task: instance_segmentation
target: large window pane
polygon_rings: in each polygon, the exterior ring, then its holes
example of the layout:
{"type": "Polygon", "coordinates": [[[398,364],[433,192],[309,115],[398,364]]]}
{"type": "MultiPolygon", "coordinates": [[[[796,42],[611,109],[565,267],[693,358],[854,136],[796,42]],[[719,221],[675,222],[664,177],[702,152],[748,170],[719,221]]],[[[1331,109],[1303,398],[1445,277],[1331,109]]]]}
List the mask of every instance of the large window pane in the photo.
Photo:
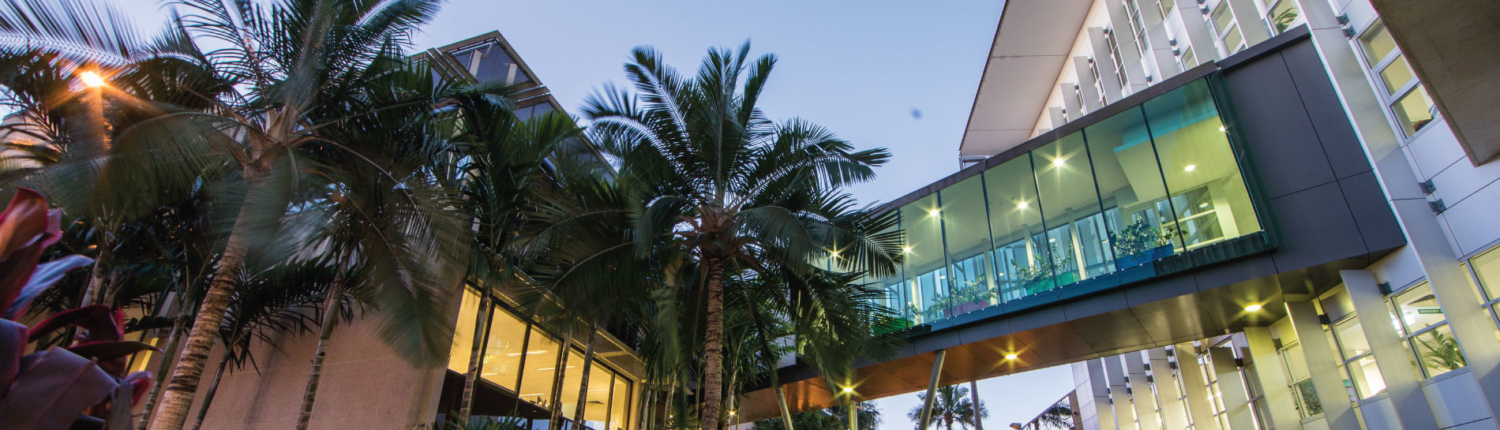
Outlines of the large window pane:
{"type": "Polygon", "coordinates": [[[942,232],[941,213],[936,194],[918,200],[901,208],[902,225],[906,233],[906,246],[902,249],[906,254],[905,273],[908,278],[909,297],[911,302],[916,305],[914,310],[922,323],[943,317],[940,309],[934,305],[941,295],[946,296],[948,292],[942,232]]]}
{"type": "Polygon", "coordinates": [[[1415,75],[1402,55],[1398,56],[1387,66],[1381,70],[1379,74],[1388,94],[1395,93],[1409,82],[1415,79],[1415,75]]]}
{"type": "Polygon", "coordinates": [[[1407,333],[1415,333],[1429,326],[1443,323],[1445,319],[1442,309],[1432,292],[1429,284],[1425,281],[1397,295],[1393,300],[1407,333]]]}
{"type": "Polygon", "coordinates": [[[952,293],[945,296],[941,307],[952,315],[959,315],[981,309],[997,303],[989,258],[991,247],[984,195],[982,175],[976,175],[940,191],[940,197],[943,204],[939,215],[943,219],[948,259],[951,265],[948,272],[951,279],[952,293]]]}
{"type": "Polygon", "coordinates": [[[607,426],[607,430],[624,430],[628,424],[631,403],[630,399],[631,395],[629,382],[623,376],[618,376],[614,379],[609,412],[609,422],[607,426]]]}
{"type": "Polygon", "coordinates": [[[580,391],[583,379],[583,352],[575,349],[569,353],[564,374],[561,397],[561,408],[564,420],[572,420],[576,415],[580,391]]]}
{"type": "Polygon", "coordinates": [[[989,217],[994,246],[991,256],[997,274],[996,279],[1003,301],[1010,301],[1054,288],[1050,273],[1044,272],[1041,267],[1043,262],[1052,261],[1046,246],[1040,245],[1046,242],[1030,157],[1022,156],[983,172],[989,208],[989,217]]]}
{"type": "Polygon", "coordinates": [[[1085,129],[1099,191],[1105,210],[1106,225],[1118,268],[1123,271],[1144,267],[1149,269],[1151,262],[1174,254],[1174,244],[1179,250],[1182,244],[1176,235],[1177,225],[1161,174],[1161,170],[1140,110],[1131,109],[1106,119],[1085,129]]]}
{"type": "Polygon", "coordinates": [[[610,399],[614,376],[611,372],[595,361],[589,374],[585,411],[585,425],[595,430],[605,430],[606,419],[609,415],[610,399]]]}
{"type": "MultiPolygon", "coordinates": [[[[885,305],[891,308],[898,319],[887,326],[881,328],[889,332],[903,330],[915,324],[914,314],[908,304],[909,300],[906,292],[903,266],[897,266],[891,275],[878,280],[879,285],[883,286],[885,305]]],[[[882,231],[882,235],[902,228],[898,225],[882,231]]]]}
{"type": "Polygon", "coordinates": [[[560,350],[558,342],[533,326],[528,343],[524,361],[525,369],[518,394],[521,398],[534,404],[545,406],[551,399],[553,378],[556,373],[557,358],[560,350]]]}
{"type": "Polygon", "coordinates": [[[1500,296],[1500,247],[1486,252],[1470,260],[1474,271],[1477,276],[1480,286],[1486,292],[1488,299],[1493,299],[1500,296]]]}
{"type": "Polygon", "coordinates": [[[1367,355],[1347,364],[1347,370],[1356,389],[1359,399],[1368,399],[1386,391],[1386,385],[1375,361],[1373,355],[1367,355]]]}
{"type": "Polygon", "coordinates": [[[1398,123],[1402,128],[1404,134],[1409,137],[1432,122],[1437,115],[1435,106],[1422,86],[1417,85],[1394,103],[1392,107],[1398,123]]]}
{"type": "Polygon", "coordinates": [[[478,292],[466,287],[460,303],[459,315],[454,328],[454,336],[448,365],[449,369],[459,373],[467,373],[470,360],[473,351],[474,330],[477,323],[480,298],[478,292]]]}
{"type": "Polygon", "coordinates": [[[1221,119],[1218,114],[1206,81],[1199,80],[1148,101],[1144,105],[1151,134],[1171,198],[1171,207],[1176,216],[1180,235],[1188,250],[1261,231],[1261,227],[1221,119]]]}
{"type": "Polygon", "coordinates": [[[1431,378],[1466,366],[1466,360],[1454,338],[1450,328],[1446,323],[1432,330],[1415,335],[1411,338],[1419,357],[1419,361],[1427,376],[1431,378]]]}
{"type": "Polygon", "coordinates": [[[1058,286],[1064,286],[1092,277],[1114,272],[1113,259],[1104,236],[1101,207],[1095,189],[1093,169],[1082,133],[1074,133],[1031,152],[1044,224],[1047,229],[1046,243],[1053,258],[1048,268],[1052,269],[1058,286]]]}
{"type": "Polygon", "coordinates": [[[1393,40],[1382,23],[1376,22],[1369,27],[1360,37],[1360,42],[1366,57],[1367,64],[1370,68],[1375,66],[1388,55],[1397,48],[1393,40]]]}
{"type": "Polygon", "coordinates": [[[492,316],[481,375],[482,378],[507,389],[515,389],[522,357],[527,325],[503,309],[496,309],[492,316]]]}

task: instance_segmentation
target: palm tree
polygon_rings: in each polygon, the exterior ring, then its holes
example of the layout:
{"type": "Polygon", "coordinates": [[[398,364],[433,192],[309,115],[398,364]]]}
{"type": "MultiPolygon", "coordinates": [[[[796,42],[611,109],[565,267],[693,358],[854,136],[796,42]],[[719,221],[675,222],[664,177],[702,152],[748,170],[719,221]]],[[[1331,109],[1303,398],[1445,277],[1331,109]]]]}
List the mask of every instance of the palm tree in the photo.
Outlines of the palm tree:
{"type": "MultiPolygon", "coordinates": [[[[928,425],[941,425],[947,430],[952,430],[955,423],[964,429],[978,426],[981,420],[988,417],[988,411],[982,400],[976,406],[969,397],[970,392],[968,388],[954,385],[941,387],[937,390],[930,413],[933,420],[928,425]]],[[[923,406],[919,405],[908,412],[907,417],[915,423],[918,430],[925,430],[920,423],[923,406]]],[[[927,393],[918,393],[919,401],[925,402],[927,393]]]]}
{"type": "MultiPolygon", "coordinates": [[[[627,218],[631,240],[584,253],[584,262],[632,251],[637,259],[658,261],[644,266],[659,269],[693,267],[699,282],[682,283],[703,290],[703,336],[700,426],[705,430],[718,430],[724,391],[725,284],[732,277],[749,272],[761,277],[807,278],[815,271],[811,261],[836,251],[840,269],[880,277],[892,273],[898,259],[899,233],[875,234],[879,219],[868,210],[858,209],[839,187],[873,178],[873,170],[890,156],[884,149],[857,151],[827,130],[799,119],[775,123],[756,107],[776,59],[769,54],[751,61],[748,42],[736,52],[711,49],[696,76],[687,80],[663,63],[660,53],[648,48],[637,48],[625,71],[637,94],[610,87],[587,102],[583,112],[592,122],[592,133],[606,155],[619,160],[619,174],[612,179],[629,207],[557,220],[556,225],[591,223],[590,218],[627,218]]],[[[544,229],[539,243],[558,244],[569,240],[565,229],[544,229]]],[[[570,286],[576,283],[566,274],[554,282],[570,286]]]]}
{"type": "MultiPolygon", "coordinates": [[[[5,38],[0,49],[16,52],[35,49],[67,60],[64,76],[84,65],[94,65],[113,78],[132,78],[112,86],[124,95],[122,105],[133,108],[115,128],[109,144],[84,145],[57,164],[30,173],[28,180],[46,183],[82,183],[87,186],[52,187],[64,209],[107,207],[127,219],[208,183],[219,189],[218,203],[236,215],[226,222],[227,240],[150,428],[179,429],[184,423],[214,338],[237,286],[237,274],[253,252],[278,249],[281,228],[302,206],[336,197],[343,173],[360,164],[387,173],[362,151],[370,148],[343,137],[383,135],[381,130],[351,128],[381,126],[387,122],[367,119],[373,114],[407,112],[412,121],[425,121],[446,86],[396,86],[405,63],[402,52],[415,28],[437,11],[438,0],[383,1],[289,0],[267,4],[249,1],[187,0],[173,3],[187,14],[173,22],[167,35],[149,44],[138,44],[123,19],[73,1],[60,8],[44,5],[1,17],[0,33],[19,37],[5,38]],[[197,47],[196,38],[211,40],[221,48],[205,52],[197,47]],[[69,23],[65,25],[33,25],[39,22],[69,23]]],[[[385,286],[377,296],[384,304],[379,328],[383,339],[418,364],[436,363],[447,349],[452,332],[444,316],[462,257],[458,243],[465,226],[445,208],[454,207],[451,196],[429,178],[391,177],[388,183],[404,184],[380,205],[405,237],[392,239],[395,248],[427,264],[389,267],[375,274],[385,286]]]]}

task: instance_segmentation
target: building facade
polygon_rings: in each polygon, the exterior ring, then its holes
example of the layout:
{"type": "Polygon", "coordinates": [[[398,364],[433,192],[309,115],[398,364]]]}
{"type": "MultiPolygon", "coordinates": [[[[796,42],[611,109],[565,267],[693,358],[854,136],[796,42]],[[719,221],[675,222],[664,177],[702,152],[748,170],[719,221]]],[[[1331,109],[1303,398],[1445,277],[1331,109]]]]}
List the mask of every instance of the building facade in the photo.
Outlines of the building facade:
{"type": "MultiPolygon", "coordinates": [[[[810,369],[794,364],[780,370],[793,409],[823,408],[849,397],[872,399],[926,389],[934,376],[944,385],[1065,364],[1072,367],[1076,389],[1063,400],[1075,429],[1404,429],[1497,428],[1494,411],[1500,411],[1500,220],[1500,168],[1493,161],[1469,158],[1476,140],[1460,143],[1379,14],[1367,0],[1011,0],[1006,3],[960,149],[961,171],[885,206],[900,213],[907,260],[898,275],[866,281],[886,289],[887,303],[901,315],[885,327],[905,334],[910,344],[896,357],[860,364],[851,395],[825,388],[810,369]]],[[[747,416],[776,414],[770,387],[747,395],[747,416]]]]}

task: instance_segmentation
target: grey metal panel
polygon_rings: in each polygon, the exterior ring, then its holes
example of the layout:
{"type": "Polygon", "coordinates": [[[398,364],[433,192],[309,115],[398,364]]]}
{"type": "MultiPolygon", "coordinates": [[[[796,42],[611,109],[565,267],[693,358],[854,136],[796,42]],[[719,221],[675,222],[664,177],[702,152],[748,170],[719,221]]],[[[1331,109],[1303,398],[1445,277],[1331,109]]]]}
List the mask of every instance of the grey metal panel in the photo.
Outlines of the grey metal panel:
{"type": "Polygon", "coordinates": [[[1102,314],[1120,309],[1126,308],[1128,304],[1124,293],[1118,291],[1075,300],[1063,305],[1063,311],[1066,318],[1071,321],[1102,314]]]}
{"type": "Polygon", "coordinates": [[[1372,251],[1392,250],[1407,243],[1398,222],[1391,210],[1385,195],[1372,171],[1367,171],[1339,181],[1344,196],[1354,216],[1367,247],[1372,251]]]}
{"type": "Polygon", "coordinates": [[[1199,287],[1191,274],[1181,274],[1159,279],[1155,279],[1137,286],[1129,287],[1125,293],[1127,303],[1132,306],[1141,305],[1197,292],[1199,287]]]}
{"type": "Polygon", "coordinates": [[[1050,307],[1015,315],[1010,317],[1010,329],[1013,334],[1046,326],[1066,322],[1066,317],[1061,307],[1050,307]]]}
{"type": "Polygon", "coordinates": [[[1370,164],[1353,128],[1344,112],[1343,107],[1311,40],[1306,39],[1283,50],[1282,55],[1321,143],[1325,153],[1337,177],[1344,178],[1371,170],[1370,164]]]}
{"type": "Polygon", "coordinates": [[[1200,290],[1208,290],[1236,283],[1264,277],[1273,276],[1278,272],[1274,259],[1268,253],[1237,260],[1231,264],[1216,265],[1196,270],[1192,275],[1200,290]]]}
{"type": "Polygon", "coordinates": [[[959,332],[950,330],[933,332],[916,339],[911,340],[911,343],[917,353],[954,347],[961,344],[960,339],[959,332]]]}
{"type": "Polygon", "coordinates": [[[1150,345],[1152,340],[1145,328],[1127,307],[1116,311],[1079,319],[1070,320],[1068,324],[1086,341],[1095,352],[1101,353],[1129,349],[1139,349],[1144,345],[1150,345]]]}
{"type": "Polygon", "coordinates": [[[1316,132],[1305,108],[1298,100],[1299,95],[1281,55],[1268,55],[1259,61],[1248,63],[1224,74],[1224,84],[1237,119],[1233,126],[1246,138],[1245,147],[1253,161],[1253,166],[1265,189],[1269,198],[1275,198],[1335,180],[1335,176],[1321,147],[1316,132]]]}
{"type": "Polygon", "coordinates": [[[1365,255],[1367,251],[1353,217],[1336,183],[1328,183],[1303,191],[1270,200],[1270,210],[1285,239],[1272,255],[1279,271],[1286,272],[1340,259],[1365,255]]]}
{"type": "Polygon", "coordinates": [[[1010,334],[1011,332],[1009,319],[1001,317],[981,322],[970,326],[966,326],[959,329],[959,334],[960,340],[964,343],[971,343],[1010,334]]]}
{"type": "Polygon", "coordinates": [[[1222,328],[1205,311],[1206,307],[1198,294],[1187,294],[1151,303],[1132,306],[1132,311],[1141,325],[1153,341],[1161,344],[1185,338],[1192,339],[1199,339],[1222,332],[1222,328]]]}

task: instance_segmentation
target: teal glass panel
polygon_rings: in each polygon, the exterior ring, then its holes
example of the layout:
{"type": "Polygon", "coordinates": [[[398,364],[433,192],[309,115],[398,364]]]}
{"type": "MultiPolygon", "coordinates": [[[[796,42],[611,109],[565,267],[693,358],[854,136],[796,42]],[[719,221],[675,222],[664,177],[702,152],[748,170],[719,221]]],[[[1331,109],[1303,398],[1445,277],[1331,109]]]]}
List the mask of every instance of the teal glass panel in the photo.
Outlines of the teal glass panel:
{"type": "Polygon", "coordinates": [[[990,255],[994,268],[996,287],[1002,301],[1010,301],[1055,288],[1050,271],[1042,271],[1043,262],[1051,261],[1046,242],[1030,156],[1022,156],[985,171],[983,175],[993,248],[990,255]]]}
{"type": "Polygon", "coordinates": [[[1065,286],[1087,279],[1114,272],[1113,258],[1108,248],[1100,203],[1095,188],[1091,164],[1082,133],[1074,133],[1031,152],[1032,160],[1046,233],[1046,244],[1052,257],[1050,263],[1041,266],[1045,269],[1050,269],[1058,287],[1065,286]]]}
{"type": "Polygon", "coordinates": [[[950,265],[948,272],[952,293],[944,296],[939,305],[947,316],[955,316],[985,308],[998,303],[993,277],[990,272],[993,264],[989,261],[991,246],[982,175],[976,175],[940,191],[942,206],[940,213],[944,226],[946,248],[950,265]]]}
{"type": "Polygon", "coordinates": [[[1177,225],[1153,147],[1140,109],[1129,109],[1084,129],[1104,210],[1104,221],[1118,270],[1122,272],[1122,282],[1155,275],[1151,262],[1173,255],[1181,250],[1181,242],[1176,235],[1177,225]]]}
{"type": "Polygon", "coordinates": [[[1170,196],[1170,204],[1176,216],[1184,248],[1191,250],[1262,230],[1236,158],[1228,140],[1225,127],[1215,107],[1207,82],[1199,80],[1148,101],[1143,106],[1170,196]]]}
{"type": "Polygon", "coordinates": [[[927,323],[942,317],[942,310],[935,305],[940,296],[948,295],[946,263],[943,244],[941,215],[937,195],[933,194],[906,205],[901,208],[902,227],[906,230],[906,245],[902,248],[907,257],[904,269],[907,280],[908,306],[917,323],[927,323]]]}
{"type": "MultiPolygon", "coordinates": [[[[909,328],[915,324],[910,308],[905,286],[904,268],[898,265],[891,275],[869,281],[882,290],[883,304],[891,309],[895,320],[881,326],[882,332],[894,332],[909,328]]],[[[899,223],[889,229],[883,230],[881,234],[894,230],[901,230],[899,223]]]]}

